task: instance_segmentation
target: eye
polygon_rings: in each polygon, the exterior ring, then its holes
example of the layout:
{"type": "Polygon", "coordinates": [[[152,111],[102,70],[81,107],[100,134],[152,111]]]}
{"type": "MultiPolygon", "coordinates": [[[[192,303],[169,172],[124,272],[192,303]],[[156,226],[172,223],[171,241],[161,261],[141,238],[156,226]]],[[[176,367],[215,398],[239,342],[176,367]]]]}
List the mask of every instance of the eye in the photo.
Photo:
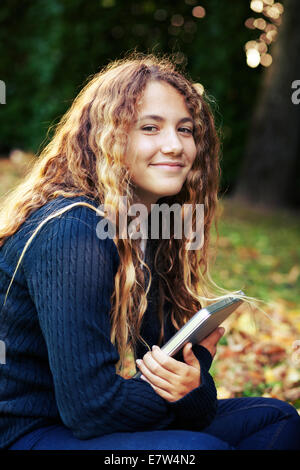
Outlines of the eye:
{"type": "Polygon", "coordinates": [[[193,130],[189,128],[181,127],[183,128],[179,128],[179,131],[185,133],[189,134],[193,134],[193,130]]]}
{"type": "Polygon", "coordinates": [[[141,129],[147,132],[152,132],[153,130],[156,131],[157,129],[157,127],[153,126],[146,126],[141,129]]]}

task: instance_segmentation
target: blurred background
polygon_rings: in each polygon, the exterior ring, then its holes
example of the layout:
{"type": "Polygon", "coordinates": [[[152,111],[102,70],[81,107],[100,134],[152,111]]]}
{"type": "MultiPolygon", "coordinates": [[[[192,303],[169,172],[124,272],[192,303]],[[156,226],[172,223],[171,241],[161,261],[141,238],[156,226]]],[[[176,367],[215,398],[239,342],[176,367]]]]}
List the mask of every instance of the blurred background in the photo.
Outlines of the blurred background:
{"type": "MultiPolygon", "coordinates": [[[[18,183],[52,135],[53,128],[90,77],[110,61],[122,57],[130,51],[172,53],[178,66],[203,87],[210,98],[222,142],[222,176],[220,196],[222,215],[219,224],[219,241],[216,260],[211,269],[212,276],[217,284],[227,289],[243,289],[247,294],[267,302],[260,305],[268,316],[258,310],[241,309],[227,324],[227,333],[222,340],[212,371],[215,376],[220,397],[259,395],[278,397],[289,401],[300,409],[300,149],[299,140],[300,118],[300,30],[298,23],[300,16],[300,0],[245,0],[241,1],[209,0],[8,0],[0,3],[0,199],[18,183]]],[[[133,373],[129,360],[127,377],[133,373]]],[[[213,243],[217,236],[213,230],[213,243]]]]}

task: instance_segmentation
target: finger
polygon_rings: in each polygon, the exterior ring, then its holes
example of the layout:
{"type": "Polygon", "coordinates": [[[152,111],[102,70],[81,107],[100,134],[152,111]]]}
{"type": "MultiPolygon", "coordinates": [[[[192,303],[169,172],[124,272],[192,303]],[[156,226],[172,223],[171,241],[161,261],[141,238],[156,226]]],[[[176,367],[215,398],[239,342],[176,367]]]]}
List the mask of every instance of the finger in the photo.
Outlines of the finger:
{"type": "Polygon", "coordinates": [[[143,376],[149,381],[151,385],[153,385],[163,388],[161,389],[165,389],[169,387],[169,382],[161,375],[165,372],[164,371],[157,363],[157,366],[150,362],[150,359],[148,353],[145,355],[143,360],[137,360],[136,363],[143,376]]]}
{"type": "Polygon", "coordinates": [[[219,327],[216,329],[209,335],[203,340],[200,342],[200,346],[201,345],[207,349],[211,354],[214,357],[216,353],[216,345],[217,343],[223,335],[225,331],[224,327],[219,327]]]}
{"type": "Polygon", "coordinates": [[[208,344],[215,345],[223,335],[225,331],[226,330],[222,327],[218,327],[199,344],[205,344],[203,343],[208,344]]]}
{"type": "Polygon", "coordinates": [[[144,363],[146,366],[153,374],[165,379],[165,380],[169,381],[171,378],[172,373],[165,366],[160,354],[152,350],[145,354],[143,358],[144,363]],[[159,356],[158,358],[156,357],[159,356]]]}
{"type": "Polygon", "coordinates": [[[148,380],[144,375],[141,375],[141,379],[146,382],[153,388],[155,392],[163,398],[169,401],[173,401],[172,398],[173,398],[172,394],[167,391],[168,390],[163,389],[156,385],[155,385],[148,380]]]}
{"type": "MultiPolygon", "coordinates": [[[[148,383],[154,390],[160,396],[168,401],[175,401],[174,394],[174,385],[151,373],[151,371],[147,369],[145,365],[143,360],[136,360],[137,364],[142,373],[141,379],[148,383]]],[[[173,373],[173,377],[177,377],[174,375],[173,373]]]]}
{"type": "Polygon", "coordinates": [[[154,385],[149,382],[151,386],[158,395],[159,395],[166,400],[170,402],[175,401],[172,394],[167,391],[168,390],[162,389],[154,385]]]}
{"type": "Polygon", "coordinates": [[[158,347],[159,346],[154,345],[152,348],[152,356],[156,361],[167,373],[165,376],[169,378],[169,380],[174,379],[174,374],[178,376],[180,373],[184,365],[181,361],[177,361],[177,360],[169,356],[158,347]]]}
{"type": "Polygon", "coordinates": [[[196,356],[194,354],[192,350],[192,343],[188,343],[184,346],[183,351],[183,357],[186,364],[187,362],[187,364],[197,368],[198,369],[200,369],[200,365],[198,360],[196,356]]]}
{"type": "Polygon", "coordinates": [[[225,332],[225,328],[223,327],[218,327],[219,333],[221,338],[223,336],[225,332]]]}
{"type": "Polygon", "coordinates": [[[151,384],[149,380],[143,375],[141,375],[140,378],[145,381],[149,383],[150,384],[151,384]]]}
{"type": "Polygon", "coordinates": [[[218,342],[218,340],[222,335],[223,337],[224,331],[225,333],[225,328],[220,326],[221,327],[217,327],[209,336],[212,336],[210,337],[215,338],[218,342]]]}

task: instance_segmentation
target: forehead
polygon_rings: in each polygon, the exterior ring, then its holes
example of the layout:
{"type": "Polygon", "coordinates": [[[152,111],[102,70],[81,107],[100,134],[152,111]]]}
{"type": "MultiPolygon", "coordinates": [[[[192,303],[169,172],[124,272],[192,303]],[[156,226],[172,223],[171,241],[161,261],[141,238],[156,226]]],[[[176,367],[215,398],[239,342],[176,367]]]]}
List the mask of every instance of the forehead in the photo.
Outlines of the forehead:
{"type": "Polygon", "coordinates": [[[152,81],[147,84],[145,89],[138,103],[138,111],[143,113],[149,111],[149,113],[155,111],[158,109],[166,112],[172,110],[181,114],[190,115],[190,113],[186,105],[184,96],[176,89],[172,86],[165,82],[161,81],[152,81]]]}

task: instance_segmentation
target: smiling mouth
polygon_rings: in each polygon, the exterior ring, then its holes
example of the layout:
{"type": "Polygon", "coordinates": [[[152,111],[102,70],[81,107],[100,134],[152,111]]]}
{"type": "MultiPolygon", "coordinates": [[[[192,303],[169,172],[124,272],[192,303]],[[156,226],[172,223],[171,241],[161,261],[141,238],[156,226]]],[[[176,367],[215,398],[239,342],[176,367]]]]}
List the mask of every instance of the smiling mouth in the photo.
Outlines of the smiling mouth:
{"type": "Polygon", "coordinates": [[[165,163],[160,163],[162,164],[150,164],[150,166],[157,167],[163,170],[172,171],[178,171],[184,168],[183,167],[182,165],[169,165],[165,163]]]}
{"type": "Polygon", "coordinates": [[[152,166],[179,166],[183,167],[184,166],[183,163],[179,162],[175,162],[169,161],[171,162],[162,161],[164,162],[160,162],[153,164],[149,164],[152,166]]]}
{"type": "Polygon", "coordinates": [[[167,164],[164,163],[160,164],[150,164],[150,166],[159,167],[163,168],[172,169],[172,168],[175,169],[183,168],[183,165],[179,164],[167,164]]]}

